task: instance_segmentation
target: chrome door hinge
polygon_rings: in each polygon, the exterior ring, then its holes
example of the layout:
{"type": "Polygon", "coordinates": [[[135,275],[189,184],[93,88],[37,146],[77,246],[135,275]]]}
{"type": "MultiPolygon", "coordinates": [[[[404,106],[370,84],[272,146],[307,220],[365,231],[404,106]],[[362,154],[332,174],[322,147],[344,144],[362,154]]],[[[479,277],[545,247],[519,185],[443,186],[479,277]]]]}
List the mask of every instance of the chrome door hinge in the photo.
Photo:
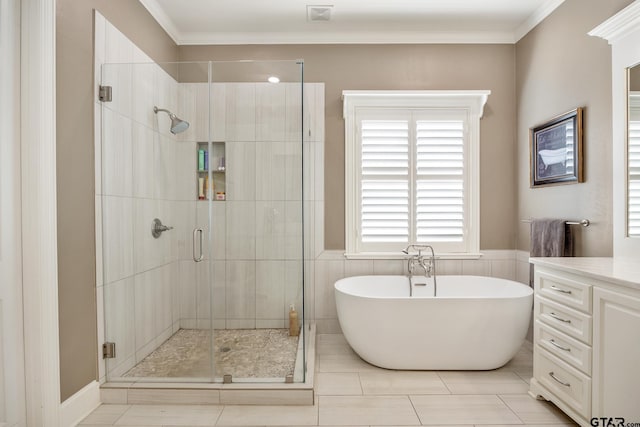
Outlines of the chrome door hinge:
{"type": "Polygon", "coordinates": [[[110,86],[101,86],[103,85],[99,86],[99,100],[102,102],[112,102],[112,87],[110,86]]]}
{"type": "Polygon", "coordinates": [[[116,344],[112,342],[107,342],[103,343],[103,359],[111,358],[115,358],[116,356],[116,344]]]}

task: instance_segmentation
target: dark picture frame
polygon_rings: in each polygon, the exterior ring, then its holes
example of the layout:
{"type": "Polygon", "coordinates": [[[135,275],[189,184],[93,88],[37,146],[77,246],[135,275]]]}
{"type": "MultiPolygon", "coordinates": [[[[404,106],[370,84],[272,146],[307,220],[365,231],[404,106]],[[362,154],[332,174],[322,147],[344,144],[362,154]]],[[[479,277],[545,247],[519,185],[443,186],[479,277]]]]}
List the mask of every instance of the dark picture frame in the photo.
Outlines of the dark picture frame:
{"type": "Polygon", "coordinates": [[[583,108],[579,107],[556,117],[540,125],[530,128],[530,188],[542,186],[583,182],[583,108]]]}

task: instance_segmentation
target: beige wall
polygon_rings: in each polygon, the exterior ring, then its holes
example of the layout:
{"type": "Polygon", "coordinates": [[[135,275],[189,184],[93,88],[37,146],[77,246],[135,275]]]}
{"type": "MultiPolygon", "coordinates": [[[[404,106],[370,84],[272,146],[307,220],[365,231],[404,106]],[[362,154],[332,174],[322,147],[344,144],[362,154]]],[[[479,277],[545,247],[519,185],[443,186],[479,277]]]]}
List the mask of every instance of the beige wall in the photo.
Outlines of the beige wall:
{"type": "MultiPolygon", "coordinates": [[[[517,117],[518,150],[517,159],[518,201],[517,218],[550,217],[591,220],[593,225],[585,229],[575,226],[577,256],[612,256],[612,166],[611,81],[611,51],[606,41],[586,35],[590,30],[631,2],[630,0],[567,0],[516,45],[517,117]],[[530,189],[529,184],[529,128],[579,106],[584,107],[584,183],[530,189]]],[[[529,250],[529,224],[518,221],[518,249],[529,250]]]]}
{"type": "Polygon", "coordinates": [[[97,9],[156,61],[176,61],[177,47],[139,2],[127,0],[57,0],[57,36],[56,40],[57,58],[57,167],[59,306],[61,393],[64,400],[97,378],[97,350],[95,289],[94,189],[93,68],[93,8],[97,9]]]}
{"type": "Polygon", "coordinates": [[[513,45],[275,45],[264,46],[251,45],[247,46],[180,46],[180,60],[291,59],[303,58],[305,62],[304,77],[307,82],[325,82],[326,121],[325,160],[325,249],[344,249],[344,125],[341,96],[342,90],[373,89],[488,89],[492,91],[481,124],[481,249],[509,249],[515,246],[515,172],[513,160],[515,156],[515,72],[514,67],[515,51],[513,45]]]}

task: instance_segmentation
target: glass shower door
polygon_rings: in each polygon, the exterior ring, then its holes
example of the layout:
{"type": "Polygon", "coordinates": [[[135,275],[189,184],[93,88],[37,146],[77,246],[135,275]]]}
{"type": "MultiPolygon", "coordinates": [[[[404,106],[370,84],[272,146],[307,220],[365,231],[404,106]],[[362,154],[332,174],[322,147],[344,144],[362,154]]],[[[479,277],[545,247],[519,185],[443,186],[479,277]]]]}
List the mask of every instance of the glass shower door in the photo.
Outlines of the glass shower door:
{"type": "Polygon", "coordinates": [[[209,85],[209,64],[126,64],[103,64],[102,85],[110,88],[111,101],[105,98],[96,124],[102,132],[96,149],[102,159],[97,165],[101,178],[97,192],[101,217],[97,237],[101,239],[102,255],[97,261],[103,273],[101,282],[104,298],[104,332],[107,356],[105,368],[108,381],[210,381],[213,375],[212,338],[210,298],[206,296],[209,284],[208,259],[210,240],[207,227],[210,215],[208,201],[199,199],[199,144],[197,136],[203,126],[208,131],[208,123],[197,127],[191,103],[196,103],[179,82],[179,76],[187,72],[199,77],[205,88],[209,85]]]}
{"type": "MultiPolygon", "coordinates": [[[[213,351],[216,369],[215,381],[266,382],[304,381],[303,327],[303,258],[302,105],[302,63],[295,61],[212,62],[211,108],[213,149],[224,153],[224,196],[220,199],[216,180],[216,199],[213,203],[211,226],[213,233],[214,260],[212,268],[215,340],[213,351]]],[[[213,156],[219,166],[219,157],[213,156]]]]}

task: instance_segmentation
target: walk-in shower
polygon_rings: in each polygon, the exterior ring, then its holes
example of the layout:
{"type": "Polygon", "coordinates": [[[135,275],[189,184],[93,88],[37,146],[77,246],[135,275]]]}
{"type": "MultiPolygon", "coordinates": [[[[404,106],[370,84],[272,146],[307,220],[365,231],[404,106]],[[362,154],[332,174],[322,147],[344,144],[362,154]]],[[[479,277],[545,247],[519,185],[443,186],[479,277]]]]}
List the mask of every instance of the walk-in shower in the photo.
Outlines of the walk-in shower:
{"type": "Polygon", "coordinates": [[[112,102],[100,102],[95,118],[99,131],[97,164],[97,224],[100,249],[98,266],[102,273],[97,286],[102,287],[104,340],[106,357],[103,369],[107,382],[303,382],[305,377],[305,345],[308,329],[304,285],[313,275],[304,265],[311,265],[314,241],[314,204],[312,188],[314,153],[310,97],[316,92],[313,84],[302,84],[303,61],[271,61],[167,63],[107,63],[101,66],[101,86],[111,86],[112,102]],[[300,319],[299,327],[290,328],[294,316],[300,319]],[[267,81],[277,75],[279,83],[267,81]]]}

